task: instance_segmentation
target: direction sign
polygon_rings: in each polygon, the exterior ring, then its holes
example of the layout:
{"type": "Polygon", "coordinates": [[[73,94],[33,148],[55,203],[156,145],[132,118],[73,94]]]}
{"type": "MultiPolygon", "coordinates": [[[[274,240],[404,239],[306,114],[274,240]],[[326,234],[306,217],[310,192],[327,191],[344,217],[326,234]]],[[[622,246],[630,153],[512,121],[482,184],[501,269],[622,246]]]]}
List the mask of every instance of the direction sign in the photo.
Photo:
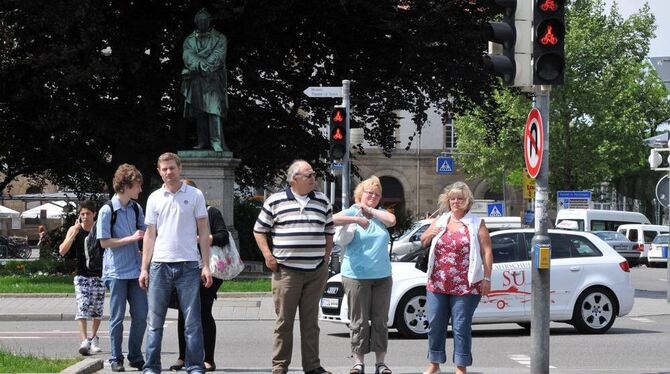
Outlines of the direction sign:
{"type": "Polygon", "coordinates": [[[436,173],[439,174],[453,174],[454,172],[454,166],[453,159],[452,157],[444,156],[438,156],[436,159],[436,173]]]}
{"type": "Polygon", "coordinates": [[[670,190],[669,177],[666,175],[659,180],[656,186],[656,197],[659,203],[665,207],[668,207],[670,198],[670,190]]]}
{"type": "Polygon", "coordinates": [[[532,178],[536,178],[539,173],[542,162],[542,157],[544,144],[543,131],[543,127],[541,115],[537,108],[533,108],[530,112],[527,119],[524,131],[523,139],[525,164],[529,174],[532,178]]]}
{"type": "Polygon", "coordinates": [[[343,92],[342,87],[328,87],[315,86],[311,87],[308,87],[304,92],[308,97],[323,98],[339,97],[343,97],[343,92]]]}
{"type": "Polygon", "coordinates": [[[591,198],[592,196],[590,191],[557,191],[557,210],[568,209],[568,208],[575,209],[589,209],[591,204],[591,198]]]}
{"type": "Polygon", "coordinates": [[[504,216],[504,204],[502,203],[488,203],[487,206],[487,215],[490,217],[499,217],[504,216]]]}

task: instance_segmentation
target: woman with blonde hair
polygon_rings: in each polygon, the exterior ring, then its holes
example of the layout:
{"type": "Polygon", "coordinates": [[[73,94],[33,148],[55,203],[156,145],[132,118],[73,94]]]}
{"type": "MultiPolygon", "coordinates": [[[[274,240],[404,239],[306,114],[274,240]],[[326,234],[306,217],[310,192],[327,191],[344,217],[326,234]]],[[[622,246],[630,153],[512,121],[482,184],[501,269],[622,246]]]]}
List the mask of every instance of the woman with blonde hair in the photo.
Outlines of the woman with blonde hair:
{"type": "Polygon", "coordinates": [[[469,187],[464,182],[456,182],[444,189],[438,200],[441,214],[421,236],[421,242],[424,247],[430,246],[427,272],[428,280],[426,284],[428,320],[428,355],[429,365],[423,374],[434,374],[440,372],[439,364],[447,362],[445,346],[448,326],[451,320],[454,343],[452,360],[456,367],[455,374],[464,374],[472,363],[471,345],[472,341],[471,327],[473,314],[481,298],[489,293],[493,258],[489,233],[482,219],[469,213],[475,200],[469,187]]]}
{"type": "Polygon", "coordinates": [[[388,315],[392,286],[391,265],[387,249],[390,237],[387,227],[395,226],[396,218],[392,213],[378,208],[381,199],[382,189],[379,178],[373,176],[358,184],[354,192],[355,205],[334,215],[333,220],[336,226],[351,224],[357,225],[353,239],[345,248],[341,269],[343,284],[348,301],[351,336],[351,346],[354,362],[349,374],[364,374],[364,355],[370,352],[375,352],[375,374],[393,374],[384,361],[388,344],[388,315]]]}

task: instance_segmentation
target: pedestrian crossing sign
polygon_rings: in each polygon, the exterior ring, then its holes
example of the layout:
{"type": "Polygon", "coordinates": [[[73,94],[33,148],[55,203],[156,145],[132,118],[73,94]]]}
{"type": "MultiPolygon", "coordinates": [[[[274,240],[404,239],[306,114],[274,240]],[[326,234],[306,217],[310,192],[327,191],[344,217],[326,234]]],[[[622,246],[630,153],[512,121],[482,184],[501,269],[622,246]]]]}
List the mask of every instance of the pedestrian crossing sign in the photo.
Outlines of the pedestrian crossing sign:
{"type": "Polygon", "coordinates": [[[436,158],[436,173],[439,174],[453,174],[454,172],[454,167],[453,158],[451,157],[445,156],[441,156],[436,158]]]}
{"type": "Polygon", "coordinates": [[[487,204],[487,212],[489,217],[499,217],[504,216],[504,204],[502,203],[491,203],[487,204]]]}

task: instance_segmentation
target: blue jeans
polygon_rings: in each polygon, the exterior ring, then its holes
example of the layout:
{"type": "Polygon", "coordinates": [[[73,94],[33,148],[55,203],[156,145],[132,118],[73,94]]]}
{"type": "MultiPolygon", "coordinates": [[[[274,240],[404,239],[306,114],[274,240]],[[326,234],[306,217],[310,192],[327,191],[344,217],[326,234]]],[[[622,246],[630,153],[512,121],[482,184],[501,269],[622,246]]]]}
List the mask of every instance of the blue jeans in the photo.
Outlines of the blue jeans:
{"type": "Polygon", "coordinates": [[[146,323],[148,307],[146,290],[140,289],[138,279],[106,279],[105,284],[110,291],[110,319],[109,326],[110,334],[111,356],[110,361],[117,361],[122,362],[124,358],[122,349],[123,333],[123,322],[125,317],[126,305],[127,301],[129,303],[131,320],[128,342],[128,360],[132,363],[138,362],[143,360],[142,349],[142,344],[146,328],[146,323]]]}
{"type": "Polygon", "coordinates": [[[451,320],[454,343],[454,349],[452,359],[456,366],[472,366],[472,355],[471,351],[472,341],[471,328],[473,315],[482,295],[471,295],[457,296],[427,291],[428,329],[428,361],[435,363],[446,363],[445,345],[449,321],[451,320]]]}
{"type": "Polygon", "coordinates": [[[148,319],[145,373],[161,373],[161,346],[165,319],[173,288],[176,289],[181,311],[185,318],[184,334],[186,345],[184,361],[186,370],[190,373],[202,373],[204,369],[204,357],[203,338],[201,320],[201,307],[199,293],[201,271],[198,266],[198,262],[186,262],[168,263],[152,262],[150,267],[148,297],[149,312],[148,319]]]}

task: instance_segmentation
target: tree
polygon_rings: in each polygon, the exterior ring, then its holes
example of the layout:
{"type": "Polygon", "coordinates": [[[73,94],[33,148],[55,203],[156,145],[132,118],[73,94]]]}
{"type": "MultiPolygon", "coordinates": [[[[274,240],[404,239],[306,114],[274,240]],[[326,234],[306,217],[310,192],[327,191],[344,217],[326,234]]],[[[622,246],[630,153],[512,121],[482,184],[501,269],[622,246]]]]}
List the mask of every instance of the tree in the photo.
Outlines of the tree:
{"type": "MultiPolygon", "coordinates": [[[[648,149],[641,140],[654,134],[656,126],[670,116],[670,102],[661,81],[645,58],[654,29],[654,17],[647,6],[624,21],[614,6],[606,13],[602,0],[575,0],[569,4],[566,15],[566,66],[565,85],[553,87],[551,94],[550,117],[550,171],[549,180],[551,189],[594,189],[603,182],[617,184],[629,178],[649,175],[646,160],[648,149]]],[[[480,157],[464,159],[465,169],[472,173],[495,181],[500,175],[500,168],[519,170],[523,167],[522,140],[523,125],[531,103],[513,91],[502,91],[489,101],[457,119],[456,124],[459,135],[459,151],[477,153],[480,157]]],[[[638,191],[628,189],[627,193],[648,196],[645,188],[638,191]]]]}
{"type": "Polygon", "coordinates": [[[389,152],[395,143],[396,109],[413,111],[418,129],[425,123],[425,110],[432,101],[446,111],[460,112],[468,102],[485,99],[492,81],[478,66],[484,42],[475,29],[487,15],[485,9],[467,0],[433,1],[400,4],[396,1],[276,1],[228,0],[219,2],[139,1],[132,2],[83,0],[75,3],[31,0],[3,0],[1,11],[2,38],[0,114],[2,137],[0,141],[0,171],[7,177],[0,181],[0,190],[17,174],[36,175],[46,171],[64,185],[82,188],[105,182],[109,187],[112,173],[123,161],[137,165],[146,175],[154,175],[156,157],[164,151],[188,148],[192,131],[181,117],[182,104],[178,92],[181,67],[181,42],[193,28],[192,16],[204,5],[217,17],[215,27],[227,35],[229,42],[228,62],[231,112],[223,130],[231,149],[242,161],[237,173],[238,183],[244,186],[270,185],[295,156],[310,160],[324,173],[327,142],[322,134],[331,102],[306,98],[301,91],[312,85],[339,85],[342,79],[352,79],[353,127],[367,127],[366,139],[389,152]]]}

